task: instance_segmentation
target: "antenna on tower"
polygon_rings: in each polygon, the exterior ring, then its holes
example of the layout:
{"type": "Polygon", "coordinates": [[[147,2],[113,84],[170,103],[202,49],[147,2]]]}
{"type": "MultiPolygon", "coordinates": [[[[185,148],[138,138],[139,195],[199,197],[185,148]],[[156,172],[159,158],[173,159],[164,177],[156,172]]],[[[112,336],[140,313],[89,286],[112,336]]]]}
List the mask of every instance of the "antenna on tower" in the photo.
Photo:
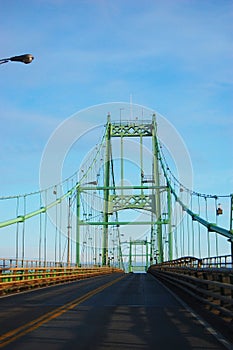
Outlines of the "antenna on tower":
{"type": "Polygon", "coordinates": [[[130,94],[130,120],[134,119],[133,118],[133,115],[132,106],[133,108],[132,103],[132,94],[130,94]]]}

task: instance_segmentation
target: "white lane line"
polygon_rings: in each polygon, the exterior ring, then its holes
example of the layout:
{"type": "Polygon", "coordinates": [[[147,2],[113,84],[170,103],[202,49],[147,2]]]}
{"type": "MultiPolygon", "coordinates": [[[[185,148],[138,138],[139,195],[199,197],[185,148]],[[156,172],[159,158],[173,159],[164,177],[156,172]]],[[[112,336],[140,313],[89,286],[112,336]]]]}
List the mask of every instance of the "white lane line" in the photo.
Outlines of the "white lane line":
{"type": "MultiPolygon", "coordinates": [[[[233,346],[222,334],[217,331],[207,322],[198,314],[181,299],[170,289],[166,286],[160,281],[156,278],[156,282],[157,282],[167,290],[183,307],[195,318],[196,318],[199,323],[213,336],[227,349],[229,350],[233,350],[233,346]]],[[[152,275],[154,278],[156,277],[152,275]]]]}

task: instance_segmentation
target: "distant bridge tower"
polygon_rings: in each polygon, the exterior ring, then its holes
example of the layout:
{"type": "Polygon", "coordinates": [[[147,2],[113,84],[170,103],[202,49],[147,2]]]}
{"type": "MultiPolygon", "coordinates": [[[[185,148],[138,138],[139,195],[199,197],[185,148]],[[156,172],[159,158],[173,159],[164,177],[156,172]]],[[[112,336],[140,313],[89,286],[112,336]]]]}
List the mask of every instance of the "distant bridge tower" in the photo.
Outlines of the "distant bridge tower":
{"type": "MultiPolygon", "coordinates": [[[[96,191],[101,192],[102,202],[102,221],[95,222],[89,220],[88,225],[102,225],[102,250],[101,257],[103,266],[109,264],[109,230],[111,226],[133,225],[132,227],[143,225],[150,227],[150,238],[148,241],[150,248],[149,258],[151,263],[164,261],[163,234],[163,226],[165,226],[168,233],[167,238],[169,260],[172,259],[171,218],[171,202],[170,189],[160,171],[159,152],[158,146],[156,117],[154,113],[151,120],[132,120],[116,122],[112,122],[108,114],[105,132],[105,151],[103,184],[92,187],[88,185],[80,185],[77,189],[77,197],[78,209],[80,205],[80,196],[85,193],[92,191],[96,191]],[[138,153],[137,167],[129,174],[126,166],[125,149],[127,145],[126,139],[131,139],[134,138],[138,145],[134,152],[138,153]],[[129,220],[119,220],[120,212],[127,209],[147,211],[148,220],[131,221],[129,216],[129,220]],[[116,148],[119,156],[116,163],[114,156],[114,152],[116,148]],[[131,185],[125,184],[125,179],[130,177],[131,185]],[[112,221],[112,214],[118,214],[115,221],[112,221]],[[144,171],[150,167],[151,171],[148,175],[144,171]],[[118,184],[114,183],[116,178],[118,184]],[[147,152],[145,155],[145,148],[147,152]]],[[[77,210],[77,223],[78,228],[77,239],[77,264],[79,264],[80,254],[80,246],[79,227],[88,224],[80,219],[79,210],[77,210]]]]}

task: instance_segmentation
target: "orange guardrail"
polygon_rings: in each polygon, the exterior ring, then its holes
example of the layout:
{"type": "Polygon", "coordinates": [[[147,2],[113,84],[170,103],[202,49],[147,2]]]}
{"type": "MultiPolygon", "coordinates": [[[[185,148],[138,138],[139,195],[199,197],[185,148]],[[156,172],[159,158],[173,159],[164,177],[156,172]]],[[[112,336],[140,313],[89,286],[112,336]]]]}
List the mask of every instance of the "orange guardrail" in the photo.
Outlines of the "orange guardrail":
{"type": "Polygon", "coordinates": [[[4,294],[35,288],[57,284],[64,282],[68,282],[97,276],[115,273],[123,273],[123,270],[117,268],[111,267],[95,267],[91,268],[71,267],[28,267],[26,268],[14,267],[12,268],[0,268],[0,294],[4,294]]]}

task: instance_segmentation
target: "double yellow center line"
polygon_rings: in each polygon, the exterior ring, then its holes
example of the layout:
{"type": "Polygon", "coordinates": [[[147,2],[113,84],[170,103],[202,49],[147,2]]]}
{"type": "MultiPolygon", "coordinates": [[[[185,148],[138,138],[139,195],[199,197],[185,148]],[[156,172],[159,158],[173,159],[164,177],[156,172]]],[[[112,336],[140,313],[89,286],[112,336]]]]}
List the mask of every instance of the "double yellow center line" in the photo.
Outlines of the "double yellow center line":
{"type": "Polygon", "coordinates": [[[30,332],[38,328],[42,325],[60,316],[66,312],[74,308],[91,297],[109,287],[120,280],[126,276],[124,274],[118,278],[103,285],[91,291],[76,299],[57,308],[19,327],[4,334],[0,336],[0,348],[5,346],[21,337],[30,332]]]}

